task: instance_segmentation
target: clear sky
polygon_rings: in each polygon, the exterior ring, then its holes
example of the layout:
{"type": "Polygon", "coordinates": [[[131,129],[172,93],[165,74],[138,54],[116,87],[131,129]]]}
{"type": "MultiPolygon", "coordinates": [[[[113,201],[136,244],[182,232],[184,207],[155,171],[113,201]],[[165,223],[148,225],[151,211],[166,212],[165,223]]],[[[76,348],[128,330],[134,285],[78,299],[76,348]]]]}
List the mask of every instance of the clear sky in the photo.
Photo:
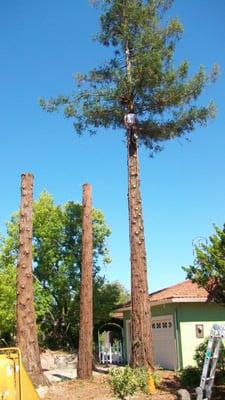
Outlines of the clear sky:
{"type": "MultiPolygon", "coordinates": [[[[93,186],[93,206],[102,210],[113,232],[108,243],[113,263],[104,271],[108,279],[121,281],[128,288],[130,284],[128,230],[126,148],[121,131],[101,130],[96,137],[77,137],[72,128],[72,120],[66,120],[59,114],[46,114],[38,107],[38,99],[68,93],[73,90],[73,72],[84,72],[97,65],[107,57],[109,52],[91,39],[98,29],[98,12],[91,7],[88,0],[7,0],[0,3],[0,45],[1,63],[0,86],[0,164],[1,201],[0,214],[0,232],[5,233],[5,222],[14,210],[18,209],[20,198],[20,173],[33,172],[35,179],[35,199],[44,188],[53,195],[56,203],[62,203],[70,200],[81,201],[82,184],[89,181],[93,186]]],[[[177,46],[176,62],[186,59],[190,61],[192,74],[203,63],[208,70],[213,63],[220,64],[221,74],[216,84],[206,88],[198,103],[204,104],[208,99],[214,99],[218,107],[217,119],[205,128],[198,128],[190,137],[190,143],[183,140],[167,143],[163,151],[151,160],[144,149],[140,149],[141,180],[150,289],[152,291],[184,280],[185,274],[180,267],[193,262],[193,250],[192,241],[200,237],[205,238],[213,232],[212,223],[222,225],[225,221],[225,136],[224,132],[225,76],[225,0],[176,0],[169,14],[178,16],[184,25],[184,36],[177,46]]]]}

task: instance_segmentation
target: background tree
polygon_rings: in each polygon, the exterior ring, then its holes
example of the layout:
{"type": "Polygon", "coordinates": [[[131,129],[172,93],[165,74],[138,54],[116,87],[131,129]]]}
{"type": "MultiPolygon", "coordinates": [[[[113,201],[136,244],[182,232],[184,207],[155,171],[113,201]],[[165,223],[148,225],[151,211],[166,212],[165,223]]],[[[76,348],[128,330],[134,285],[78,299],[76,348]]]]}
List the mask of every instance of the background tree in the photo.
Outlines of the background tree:
{"type": "Polygon", "coordinates": [[[14,334],[15,336],[15,295],[16,293],[15,286],[16,288],[15,270],[10,267],[6,266],[4,270],[0,269],[0,321],[1,319],[0,325],[0,329],[1,345],[8,347],[8,345],[11,341],[14,334]]]}
{"type": "Polygon", "coordinates": [[[130,300],[130,296],[128,292],[119,281],[109,282],[105,282],[104,277],[99,276],[95,278],[94,293],[94,326],[98,327],[109,321],[109,320],[113,315],[116,307],[130,300]]]}
{"type": "Polygon", "coordinates": [[[216,302],[225,304],[225,223],[222,229],[215,225],[214,224],[215,234],[211,235],[206,243],[202,243],[195,247],[195,257],[194,264],[189,266],[190,267],[183,268],[187,273],[187,278],[197,283],[200,287],[204,287],[209,293],[211,298],[216,302]]]}
{"type": "Polygon", "coordinates": [[[107,47],[111,45],[114,50],[114,56],[102,65],[93,69],[88,74],[76,74],[77,91],[69,96],[59,96],[48,101],[42,99],[40,103],[44,110],[51,112],[56,111],[59,107],[63,107],[65,117],[73,119],[76,133],[81,134],[87,131],[94,133],[98,127],[124,128],[124,116],[128,113],[135,113],[139,122],[134,129],[128,129],[125,133],[128,149],[128,192],[131,259],[132,331],[132,366],[152,366],[151,336],[150,329],[150,310],[148,306],[148,296],[147,271],[141,201],[138,156],[138,143],[143,145],[152,153],[161,149],[162,142],[179,137],[194,130],[196,124],[205,125],[207,120],[215,116],[215,107],[212,103],[202,107],[195,106],[195,101],[201,93],[206,83],[215,79],[218,70],[214,67],[209,77],[202,66],[194,76],[190,78],[188,72],[188,64],[187,60],[174,68],[173,57],[176,42],[182,35],[182,26],[177,19],[173,19],[163,24],[163,14],[172,6],[173,0],[102,0],[92,2],[102,6],[103,13],[100,17],[100,32],[97,38],[100,43],[107,47]]]}
{"type": "MultiPolygon", "coordinates": [[[[35,273],[41,284],[49,292],[53,298],[51,311],[44,322],[43,329],[48,329],[45,334],[50,340],[52,344],[66,346],[77,346],[78,333],[79,329],[79,301],[80,283],[82,236],[82,205],[78,203],[69,202],[62,206],[55,206],[52,199],[49,195],[45,194],[41,196],[41,204],[34,204],[34,260],[36,264],[35,273]],[[48,220],[47,224],[44,222],[48,220]]],[[[109,263],[108,252],[106,246],[106,238],[111,233],[105,223],[103,214],[100,211],[93,209],[93,269],[94,279],[100,273],[101,265],[109,263]]]]}
{"type": "MultiPolygon", "coordinates": [[[[55,205],[51,195],[43,191],[38,200],[33,202],[33,256],[34,288],[35,304],[39,334],[39,340],[42,345],[52,348],[58,348],[77,347],[79,327],[79,300],[81,255],[82,209],[81,204],[70,202],[60,205],[55,205]]],[[[98,324],[101,320],[107,321],[113,308],[121,302],[121,297],[125,291],[119,283],[108,283],[101,272],[102,267],[110,262],[106,241],[111,231],[105,223],[104,217],[101,211],[93,209],[92,221],[93,225],[93,261],[94,283],[94,324],[98,324]]],[[[7,236],[0,241],[0,327],[1,336],[9,344],[13,343],[13,338],[15,334],[15,300],[16,296],[15,285],[15,276],[18,253],[17,247],[18,239],[18,213],[14,213],[10,221],[7,225],[7,236]]]]}

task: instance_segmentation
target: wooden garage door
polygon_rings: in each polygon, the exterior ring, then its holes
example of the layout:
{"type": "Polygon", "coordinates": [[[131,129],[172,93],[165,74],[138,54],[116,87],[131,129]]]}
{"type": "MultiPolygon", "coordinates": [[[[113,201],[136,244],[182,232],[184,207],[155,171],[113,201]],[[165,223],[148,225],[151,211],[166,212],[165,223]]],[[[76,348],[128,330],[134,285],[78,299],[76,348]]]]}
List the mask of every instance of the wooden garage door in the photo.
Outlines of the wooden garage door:
{"type": "Polygon", "coordinates": [[[167,315],[162,317],[153,317],[152,320],[153,349],[153,352],[155,365],[161,366],[162,368],[169,369],[176,369],[176,351],[175,340],[173,319],[171,315],[167,315]]]}

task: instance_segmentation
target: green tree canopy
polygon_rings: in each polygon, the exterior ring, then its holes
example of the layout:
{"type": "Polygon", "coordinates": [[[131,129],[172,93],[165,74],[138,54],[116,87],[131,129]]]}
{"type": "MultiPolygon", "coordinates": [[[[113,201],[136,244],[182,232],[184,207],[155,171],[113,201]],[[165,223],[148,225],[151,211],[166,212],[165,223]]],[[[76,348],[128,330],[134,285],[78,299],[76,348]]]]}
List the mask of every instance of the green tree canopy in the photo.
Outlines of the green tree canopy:
{"type": "MultiPolygon", "coordinates": [[[[35,300],[41,341],[48,345],[55,346],[76,345],[79,327],[79,301],[81,253],[82,219],[82,205],[78,203],[68,202],[60,206],[54,204],[53,197],[44,191],[38,200],[33,203],[33,267],[35,279],[35,300]]],[[[121,288],[117,290],[118,284],[108,284],[103,276],[98,275],[103,264],[108,264],[110,260],[105,239],[110,235],[110,230],[107,226],[101,211],[93,209],[93,233],[94,237],[93,256],[94,295],[94,318],[96,323],[102,319],[107,320],[113,307],[120,302],[121,288]]],[[[1,280],[0,307],[0,327],[1,335],[6,336],[13,333],[15,324],[15,275],[17,259],[18,233],[18,213],[14,213],[7,227],[7,237],[1,240],[0,255],[0,276],[1,280]]]]}
{"type": "Polygon", "coordinates": [[[109,316],[113,316],[114,307],[125,302],[130,298],[128,291],[127,292],[119,281],[111,282],[105,282],[103,277],[98,277],[95,282],[94,289],[94,325],[99,325],[99,323],[103,323],[109,321],[109,316]]]}
{"type": "Polygon", "coordinates": [[[215,225],[214,224],[215,233],[209,237],[208,243],[202,243],[195,247],[195,257],[194,264],[187,267],[183,268],[187,273],[187,278],[191,279],[193,282],[197,282],[199,286],[204,287],[209,293],[211,298],[215,301],[219,303],[225,303],[225,223],[222,229],[215,225]]]}
{"type": "Polygon", "coordinates": [[[95,2],[102,8],[103,12],[100,18],[100,31],[96,39],[106,47],[111,46],[114,50],[113,57],[98,67],[85,74],[76,73],[76,91],[70,95],[60,95],[47,101],[41,98],[40,103],[44,110],[51,112],[56,111],[59,107],[63,107],[65,118],[73,118],[75,131],[80,134],[88,130],[93,134],[99,126],[118,128],[124,128],[124,115],[133,108],[138,117],[138,133],[139,141],[152,151],[160,149],[162,141],[178,137],[193,130],[196,124],[204,124],[215,115],[215,107],[213,103],[200,107],[195,104],[205,85],[216,78],[218,71],[218,67],[214,66],[208,75],[202,65],[195,75],[190,78],[189,69],[189,64],[186,60],[175,66],[173,59],[176,43],[182,37],[183,27],[177,18],[172,18],[167,22],[163,22],[163,17],[166,11],[172,6],[173,0],[104,0],[95,2]]]}

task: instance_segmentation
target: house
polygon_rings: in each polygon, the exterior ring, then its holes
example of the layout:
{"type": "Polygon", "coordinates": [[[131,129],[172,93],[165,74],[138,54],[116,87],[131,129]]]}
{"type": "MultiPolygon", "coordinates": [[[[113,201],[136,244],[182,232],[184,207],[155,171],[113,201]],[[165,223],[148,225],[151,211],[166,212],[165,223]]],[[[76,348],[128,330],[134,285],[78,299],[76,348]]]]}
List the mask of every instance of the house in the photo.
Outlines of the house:
{"type": "MultiPolygon", "coordinates": [[[[205,338],[209,336],[210,330],[214,323],[225,323],[225,306],[213,302],[209,300],[208,292],[203,288],[198,287],[198,285],[189,280],[183,282],[158,291],[150,294],[149,299],[151,309],[152,319],[153,352],[155,365],[161,366],[162,368],[174,370],[181,369],[189,365],[195,365],[193,358],[196,348],[205,338]]],[[[124,334],[124,351],[127,362],[129,362],[130,354],[131,320],[130,319],[131,310],[130,301],[120,307],[118,311],[123,312],[124,334]]]]}

